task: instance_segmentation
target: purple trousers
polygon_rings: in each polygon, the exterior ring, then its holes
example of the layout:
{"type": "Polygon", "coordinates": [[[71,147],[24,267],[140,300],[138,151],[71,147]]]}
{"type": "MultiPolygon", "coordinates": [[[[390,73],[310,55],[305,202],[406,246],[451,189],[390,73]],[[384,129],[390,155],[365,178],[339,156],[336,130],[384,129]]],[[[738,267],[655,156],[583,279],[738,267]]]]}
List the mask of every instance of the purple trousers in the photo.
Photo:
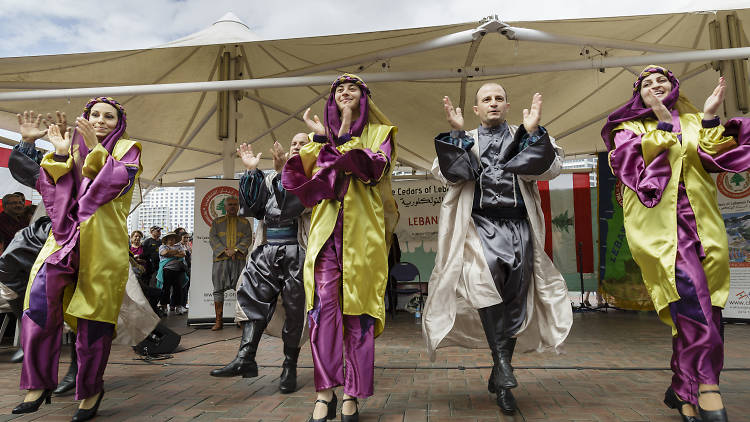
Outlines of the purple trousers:
{"type": "Polygon", "coordinates": [[[368,315],[343,315],[340,299],[342,269],[340,247],[341,243],[333,240],[337,237],[335,233],[324,245],[317,257],[314,274],[315,280],[315,291],[314,308],[308,312],[310,327],[310,340],[314,365],[314,379],[316,392],[343,385],[345,395],[363,398],[373,395],[374,373],[374,318],[368,315]],[[345,356],[346,362],[346,371],[344,371],[343,360],[345,356]]]}
{"type": "Polygon", "coordinates": [[[693,404],[697,404],[698,384],[719,384],[720,371],[723,367],[723,335],[721,321],[721,308],[712,306],[707,280],[701,261],[705,256],[697,231],[695,217],[687,197],[684,186],[679,184],[677,221],[678,225],[678,249],[676,263],[676,285],[680,300],[669,304],[670,313],[677,329],[677,334],[673,339],[673,351],[671,366],[673,372],[672,387],[679,397],[693,404]]]}
{"type": "MultiPolygon", "coordinates": [[[[24,352],[24,359],[21,373],[20,388],[25,390],[38,389],[54,389],[58,383],[58,364],[62,337],[63,319],[63,295],[66,285],[76,284],[78,263],[77,247],[56,264],[47,263],[43,264],[36,276],[30,290],[29,308],[24,311],[22,318],[22,345],[24,352]]],[[[113,324],[78,318],[77,325],[76,349],[78,364],[75,399],[80,400],[93,396],[102,391],[103,375],[110,352],[114,329],[113,324]]]]}

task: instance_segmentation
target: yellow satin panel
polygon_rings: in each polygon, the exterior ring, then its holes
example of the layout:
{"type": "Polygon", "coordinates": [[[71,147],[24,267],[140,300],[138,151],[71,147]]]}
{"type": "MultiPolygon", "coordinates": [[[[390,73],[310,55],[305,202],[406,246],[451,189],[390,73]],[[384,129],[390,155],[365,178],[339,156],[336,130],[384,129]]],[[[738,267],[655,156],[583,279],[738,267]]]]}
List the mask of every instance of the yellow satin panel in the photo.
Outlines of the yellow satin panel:
{"type": "MultiPolygon", "coordinates": [[[[342,306],[344,315],[370,315],[376,319],[374,330],[376,336],[383,332],[385,317],[384,296],[388,273],[387,255],[388,251],[386,224],[383,202],[393,202],[388,174],[382,176],[379,184],[386,182],[387,186],[371,186],[354,177],[350,178],[349,186],[343,202],[343,243],[342,306]],[[389,197],[383,198],[383,188],[388,188],[389,197]]],[[[313,208],[304,271],[304,280],[307,310],[312,309],[315,291],[314,268],[317,257],[323,245],[332,234],[342,202],[334,200],[323,200],[313,208]]],[[[395,147],[396,127],[369,122],[365,127],[360,137],[355,137],[336,148],[343,153],[359,148],[367,148],[377,153],[381,144],[390,134],[392,143],[395,147]]],[[[306,174],[310,177],[320,170],[316,165],[318,155],[324,144],[311,142],[301,148],[300,154],[306,174]]]]}
{"type": "MultiPolygon", "coordinates": [[[[76,318],[80,318],[116,324],[128,276],[129,259],[127,246],[129,238],[126,222],[134,189],[131,185],[127,193],[103,205],[88,219],[80,223],[79,255],[80,259],[78,276],[76,286],[67,286],[63,299],[63,304],[65,321],[75,330],[76,318]]],[[[59,248],[51,232],[33,267],[30,277],[30,286],[45,260],[59,248]]],[[[119,160],[133,147],[141,149],[140,143],[125,139],[119,139],[111,153],[115,159],[119,160]]],[[[135,178],[136,183],[142,169],[140,165],[135,178]]],[[[29,287],[24,307],[28,307],[28,299],[29,287]]]]}
{"type": "Polygon", "coordinates": [[[70,154],[65,162],[59,162],[54,160],[54,153],[50,152],[44,156],[40,164],[51,178],[52,178],[54,183],[57,183],[58,179],[69,172],[73,167],[73,160],[70,154]]]}
{"type": "Polygon", "coordinates": [[[86,157],[82,169],[82,175],[93,180],[99,172],[104,166],[109,155],[108,151],[101,144],[97,144],[89,153],[86,157]]]}
{"type": "Polygon", "coordinates": [[[680,113],[680,122],[682,133],[682,143],[678,142],[675,133],[656,130],[658,122],[654,119],[626,122],[618,126],[615,130],[627,129],[642,135],[644,156],[648,150],[650,154],[661,146],[669,145],[668,154],[672,175],[662,195],[660,202],[653,208],[648,208],[643,205],[634,191],[625,188],[623,197],[624,221],[628,243],[634,259],[641,269],[645,284],[661,320],[671,326],[675,336],[676,329],[670,315],[668,304],[679,299],[675,282],[675,263],[677,251],[677,206],[678,184],[682,178],[692,208],[696,216],[697,231],[706,255],[702,265],[707,278],[713,306],[724,307],[728,296],[729,282],[728,246],[725,227],[716,202],[716,187],[713,180],[703,167],[698,154],[698,147],[719,150],[729,142],[721,136],[722,131],[701,128],[702,113],[680,113]]]}

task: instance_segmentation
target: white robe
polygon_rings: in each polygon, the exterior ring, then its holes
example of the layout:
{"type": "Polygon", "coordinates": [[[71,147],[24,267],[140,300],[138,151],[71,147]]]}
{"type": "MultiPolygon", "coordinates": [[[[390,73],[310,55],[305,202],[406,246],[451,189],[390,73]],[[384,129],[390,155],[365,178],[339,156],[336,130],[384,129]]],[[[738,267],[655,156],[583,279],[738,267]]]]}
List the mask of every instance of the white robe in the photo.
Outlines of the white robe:
{"type": "MultiPolygon", "coordinates": [[[[435,263],[429,282],[429,291],[422,322],[423,334],[431,361],[435,360],[437,347],[460,346],[471,348],[488,348],[487,342],[477,309],[502,303],[502,299],[496,288],[486,260],[481,242],[472,217],[472,211],[475,181],[467,181],[454,184],[447,181],[440,172],[437,157],[433,163],[432,174],[449,188],[443,200],[439,214],[438,247],[435,263]]],[[[523,323],[517,334],[519,351],[538,351],[553,350],[559,353],[572,325],[572,310],[565,281],[544,251],[545,227],[536,180],[548,180],[558,176],[562,167],[562,150],[550,139],[558,154],[548,170],[538,176],[518,175],[519,185],[527,210],[533,241],[534,272],[527,296],[527,312],[523,323]]],[[[479,158],[479,146],[477,129],[466,133],[476,140],[470,152],[479,158]]],[[[515,135],[518,126],[510,126],[511,136],[515,135]]]]}

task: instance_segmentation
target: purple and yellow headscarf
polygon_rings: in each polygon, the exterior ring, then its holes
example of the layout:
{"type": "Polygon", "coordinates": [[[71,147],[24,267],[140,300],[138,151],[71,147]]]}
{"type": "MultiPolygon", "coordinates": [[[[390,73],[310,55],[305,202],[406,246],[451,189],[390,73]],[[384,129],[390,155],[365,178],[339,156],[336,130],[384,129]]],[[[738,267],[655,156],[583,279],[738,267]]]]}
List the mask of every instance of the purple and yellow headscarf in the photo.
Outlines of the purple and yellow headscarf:
{"type": "MultiPolygon", "coordinates": [[[[88,120],[90,115],[91,110],[94,105],[101,102],[112,105],[118,111],[118,122],[116,127],[100,142],[105,149],[111,154],[117,141],[125,135],[127,124],[125,111],[122,105],[111,97],[94,97],[85,105],[82,117],[88,120]]],[[[78,145],[79,152],[81,159],[85,159],[89,152],[82,135],[77,131],[74,132],[73,145],[78,145]]]]}
{"type": "Polygon", "coordinates": [[[341,126],[341,120],[339,111],[335,101],[335,92],[337,87],[344,83],[352,83],[356,85],[360,88],[361,94],[359,105],[359,116],[357,120],[351,124],[350,132],[352,136],[360,136],[366,123],[373,122],[391,125],[389,120],[379,109],[372,100],[370,90],[361,78],[353,74],[345,73],[338,77],[332,84],[324,111],[324,121],[329,139],[338,134],[341,126]]]}
{"type": "Polygon", "coordinates": [[[679,90],[679,81],[672,72],[663,67],[655,65],[649,65],[640,73],[633,85],[633,95],[629,101],[609,115],[606,123],[601,133],[602,138],[610,151],[614,148],[612,130],[618,125],[623,122],[655,116],[651,108],[645,105],[641,97],[640,92],[642,81],[651,74],[658,73],[665,75],[669,80],[672,85],[672,90],[663,100],[664,105],[671,111],[681,103],[686,104],[691,111],[698,111],[691,105],[688,100],[681,96],[679,90]]]}

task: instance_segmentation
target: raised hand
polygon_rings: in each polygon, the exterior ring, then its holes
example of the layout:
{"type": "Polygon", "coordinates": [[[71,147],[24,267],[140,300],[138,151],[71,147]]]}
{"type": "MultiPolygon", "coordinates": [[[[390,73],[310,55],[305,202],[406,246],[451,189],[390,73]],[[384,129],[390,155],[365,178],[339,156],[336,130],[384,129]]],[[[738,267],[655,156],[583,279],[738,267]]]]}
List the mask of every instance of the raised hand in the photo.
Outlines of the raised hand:
{"type": "Polygon", "coordinates": [[[99,143],[96,133],[92,124],[86,119],[81,117],[76,117],[76,127],[83,137],[85,144],[90,151],[99,143]]]}
{"type": "Polygon", "coordinates": [[[718,84],[710,96],[706,100],[704,106],[704,120],[710,120],[714,118],[717,111],[724,99],[726,84],[724,77],[720,77],[718,84]]]}
{"type": "Polygon", "coordinates": [[[284,165],[289,157],[289,154],[287,153],[279,142],[274,142],[273,147],[272,145],[271,152],[273,157],[274,165],[275,170],[278,172],[282,171],[284,165]]]}
{"type": "Polygon", "coordinates": [[[523,109],[523,124],[525,129],[527,133],[531,134],[537,131],[539,123],[541,118],[542,106],[542,95],[539,93],[535,93],[533,96],[531,105],[529,109],[523,109]]]}
{"type": "Polygon", "coordinates": [[[655,96],[649,89],[645,94],[642,94],[642,99],[645,105],[652,109],[657,118],[661,121],[667,123],[672,123],[672,118],[671,114],[662,101],[655,96]]]}
{"type": "Polygon", "coordinates": [[[19,133],[21,134],[23,142],[34,143],[36,139],[44,137],[48,131],[45,126],[40,128],[40,124],[43,116],[41,114],[37,115],[33,110],[28,112],[28,110],[23,112],[23,114],[17,114],[19,126],[19,133]]]}
{"type": "Polygon", "coordinates": [[[452,103],[449,97],[445,96],[443,99],[446,118],[450,125],[452,129],[457,130],[463,130],[464,124],[464,119],[461,108],[454,108],[452,103]]]}
{"type": "Polygon", "coordinates": [[[248,171],[252,171],[256,169],[259,163],[262,153],[258,153],[257,155],[254,155],[253,150],[251,144],[243,143],[238,147],[237,152],[238,156],[240,157],[243,164],[248,171]]]}
{"type": "Polygon", "coordinates": [[[72,129],[66,130],[64,137],[62,136],[58,126],[54,124],[49,126],[47,131],[49,140],[53,145],[55,149],[55,154],[63,156],[68,156],[71,144],[72,134],[72,129]]]}
{"type": "Polygon", "coordinates": [[[310,117],[310,113],[311,109],[307,107],[307,109],[303,115],[303,119],[305,123],[308,127],[311,130],[317,135],[325,136],[325,128],[317,115],[314,115],[312,119],[310,117]]]}
{"type": "Polygon", "coordinates": [[[338,135],[339,138],[348,133],[350,129],[352,121],[352,111],[350,106],[344,106],[341,110],[341,126],[338,135]]]}
{"type": "Polygon", "coordinates": [[[65,112],[56,111],[56,116],[53,116],[51,113],[47,113],[46,117],[42,121],[45,127],[47,127],[52,124],[56,124],[60,130],[61,134],[67,130],[67,120],[65,112]],[[55,122],[55,117],[57,118],[55,122]]]}

